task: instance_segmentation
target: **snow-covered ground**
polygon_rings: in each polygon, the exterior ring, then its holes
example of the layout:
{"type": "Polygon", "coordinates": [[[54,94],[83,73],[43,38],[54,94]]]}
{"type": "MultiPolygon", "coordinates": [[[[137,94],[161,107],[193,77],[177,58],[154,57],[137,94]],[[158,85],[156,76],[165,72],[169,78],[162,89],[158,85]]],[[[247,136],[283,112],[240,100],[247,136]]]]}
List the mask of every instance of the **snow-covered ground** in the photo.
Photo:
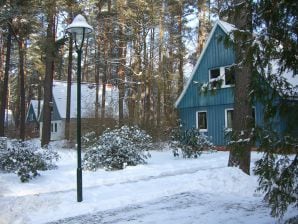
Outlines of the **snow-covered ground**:
{"type": "MultiPolygon", "coordinates": [[[[96,172],[83,171],[83,203],[76,202],[76,151],[69,149],[58,148],[61,158],[57,164],[59,169],[41,172],[41,176],[26,183],[21,183],[16,175],[0,173],[0,224],[37,224],[50,222],[57,223],[173,223],[181,224],[186,223],[273,223],[277,222],[269,214],[270,210],[262,201],[262,195],[255,191],[257,184],[257,177],[246,175],[236,168],[227,167],[228,152],[203,153],[198,159],[190,159],[174,158],[170,150],[156,151],[151,152],[152,157],[148,160],[148,164],[130,167],[120,171],[108,171],[100,170],[96,172]]],[[[298,212],[294,209],[290,209],[286,214],[285,219],[294,216],[298,212]]],[[[261,156],[256,153],[252,153],[252,164],[261,156]]],[[[56,143],[55,147],[60,147],[63,143],[56,143]]]]}

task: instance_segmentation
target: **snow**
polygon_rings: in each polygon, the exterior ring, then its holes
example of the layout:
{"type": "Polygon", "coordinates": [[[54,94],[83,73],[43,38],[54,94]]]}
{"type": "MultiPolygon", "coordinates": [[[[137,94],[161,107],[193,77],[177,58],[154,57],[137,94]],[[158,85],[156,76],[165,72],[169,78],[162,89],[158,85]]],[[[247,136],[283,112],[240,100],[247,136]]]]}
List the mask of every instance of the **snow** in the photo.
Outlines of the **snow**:
{"type": "MultiPolygon", "coordinates": [[[[247,176],[237,168],[227,167],[228,152],[203,153],[198,159],[185,159],[173,157],[171,150],[167,147],[162,151],[151,151],[151,157],[146,165],[141,165],[133,167],[127,167],[123,170],[117,171],[109,171],[99,170],[95,172],[83,171],[83,203],[76,202],[76,150],[61,148],[65,143],[57,142],[52,146],[58,149],[61,158],[58,163],[58,169],[40,172],[41,176],[27,183],[21,183],[15,174],[0,173],[0,224],[37,224],[50,222],[65,219],[56,223],[178,223],[274,223],[275,221],[269,214],[270,210],[262,201],[262,194],[255,192],[257,186],[257,176],[247,176]]],[[[252,164],[261,156],[256,153],[252,153],[252,164]]],[[[285,218],[295,215],[295,209],[290,209],[285,218]]]]}
{"type": "MultiPolygon", "coordinates": [[[[81,83],[81,114],[82,118],[90,117],[94,117],[95,111],[96,87],[94,84],[86,83],[81,83]]],[[[54,80],[53,85],[53,96],[59,112],[61,118],[66,118],[66,111],[67,89],[67,82],[54,80]]],[[[106,115],[111,117],[111,115],[116,117],[118,113],[118,89],[110,85],[106,85],[106,100],[105,104],[106,108],[106,115]]],[[[71,83],[71,103],[71,109],[70,118],[76,118],[77,110],[77,83],[71,83]]],[[[100,85],[98,94],[100,107],[102,103],[102,85],[100,85]]]]}
{"type": "Polygon", "coordinates": [[[236,28],[235,25],[229,23],[221,20],[218,20],[217,22],[223,29],[227,34],[229,34],[233,31],[237,29],[236,28]]]}
{"type": "Polygon", "coordinates": [[[14,120],[12,110],[8,109],[5,109],[5,124],[6,126],[10,125],[14,125],[14,120]]]}

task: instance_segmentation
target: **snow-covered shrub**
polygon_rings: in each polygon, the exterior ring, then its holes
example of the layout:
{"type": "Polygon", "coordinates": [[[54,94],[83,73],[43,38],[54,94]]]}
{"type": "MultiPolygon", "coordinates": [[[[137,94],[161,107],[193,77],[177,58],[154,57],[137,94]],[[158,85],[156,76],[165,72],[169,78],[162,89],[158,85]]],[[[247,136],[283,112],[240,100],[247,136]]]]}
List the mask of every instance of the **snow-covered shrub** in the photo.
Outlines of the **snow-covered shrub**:
{"type": "Polygon", "coordinates": [[[4,151],[0,151],[0,169],[7,172],[15,172],[20,178],[21,182],[27,182],[31,179],[39,175],[37,170],[46,170],[55,168],[54,161],[59,159],[58,153],[49,148],[45,149],[40,149],[34,145],[27,142],[12,141],[10,146],[4,151]]]}
{"type": "Polygon", "coordinates": [[[6,150],[7,148],[7,138],[5,137],[0,137],[0,152],[2,150],[6,150]]]}
{"type": "Polygon", "coordinates": [[[147,158],[151,156],[148,152],[149,149],[152,149],[152,139],[146,132],[142,130],[137,127],[132,127],[124,126],[120,128],[113,130],[107,130],[98,138],[97,142],[92,145],[84,155],[83,164],[84,169],[91,170],[95,170],[99,168],[104,168],[108,170],[116,170],[125,168],[125,166],[134,166],[140,164],[145,164],[147,158]]]}
{"type": "Polygon", "coordinates": [[[99,135],[98,137],[94,131],[86,133],[83,137],[82,135],[82,148],[86,149],[87,148],[88,148],[93,145],[98,141],[99,135]]]}
{"type": "Polygon", "coordinates": [[[173,130],[172,133],[171,138],[170,145],[173,151],[173,153],[175,157],[180,155],[180,153],[182,154],[183,158],[196,158],[200,155],[202,151],[213,150],[215,149],[214,145],[209,141],[208,137],[200,133],[198,129],[194,129],[194,128],[186,130],[183,130],[182,126],[180,124],[179,127],[173,130]]]}

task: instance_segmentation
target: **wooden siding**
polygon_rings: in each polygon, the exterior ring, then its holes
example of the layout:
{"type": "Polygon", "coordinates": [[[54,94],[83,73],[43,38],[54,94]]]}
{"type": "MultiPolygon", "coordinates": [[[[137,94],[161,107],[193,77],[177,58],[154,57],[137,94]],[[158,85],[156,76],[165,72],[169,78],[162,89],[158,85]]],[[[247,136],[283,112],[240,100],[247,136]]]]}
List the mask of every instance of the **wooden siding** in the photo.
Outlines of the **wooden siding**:
{"type": "Polygon", "coordinates": [[[223,88],[217,91],[220,93],[213,94],[209,93],[205,94],[199,92],[199,84],[207,83],[209,80],[209,69],[217,67],[230,65],[234,63],[235,59],[234,52],[232,48],[228,48],[222,41],[218,40],[226,35],[222,29],[218,25],[202,58],[201,62],[196,70],[190,85],[181,101],[177,107],[178,109],[191,107],[224,104],[228,104],[233,102],[233,88],[223,88]]]}
{"type": "Polygon", "coordinates": [[[197,111],[207,111],[207,132],[203,133],[206,134],[215,145],[225,145],[224,131],[225,127],[225,109],[232,108],[233,108],[233,104],[227,104],[223,105],[215,105],[203,107],[201,107],[183,108],[179,110],[179,114],[180,118],[182,118],[183,125],[186,129],[195,128],[196,128],[196,121],[197,111]]]}
{"type": "MultiPolygon", "coordinates": [[[[178,110],[180,118],[185,129],[196,128],[197,116],[198,111],[207,111],[207,132],[204,132],[216,146],[226,145],[227,141],[224,134],[225,128],[225,110],[229,108],[234,108],[234,87],[222,88],[218,89],[214,92],[208,91],[205,93],[201,93],[200,89],[201,85],[209,82],[209,70],[213,68],[225,67],[234,64],[235,61],[234,48],[225,46],[224,42],[222,41],[227,34],[222,29],[218,24],[207,43],[209,43],[204,50],[204,54],[201,56],[194,72],[191,77],[187,85],[187,89],[185,89],[180,97],[176,106],[178,110]],[[223,39],[220,42],[219,39],[223,39]]],[[[275,131],[281,134],[289,127],[290,127],[287,121],[291,121],[291,117],[295,115],[288,113],[283,119],[278,113],[274,118],[269,121],[275,131]]],[[[259,102],[254,102],[256,126],[264,127],[264,111],[265,107],[259,102]]],[[[293,133],[298,133],[298,126],[294,124],[293,133]]],[[[277,98],[273,104],[282,99],[277,98]]]]}

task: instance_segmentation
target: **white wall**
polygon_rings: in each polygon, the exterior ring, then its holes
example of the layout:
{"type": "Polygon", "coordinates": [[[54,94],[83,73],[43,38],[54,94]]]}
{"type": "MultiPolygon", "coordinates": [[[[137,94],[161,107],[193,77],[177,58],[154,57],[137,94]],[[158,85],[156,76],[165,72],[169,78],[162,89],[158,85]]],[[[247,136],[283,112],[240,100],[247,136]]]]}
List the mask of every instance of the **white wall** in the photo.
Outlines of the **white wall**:
{"type": "MultiPolygon", "coordinates": [[[[64,139],[65,127],[65,122],[61,120],[59,121],[52,121],[51,124],[52,128],[51,126],[51,140],[55,141],[56,140],[60,140],[64,139]]],[[[40,136],[42,136],[42,130],[43,122],[40,122],[40,136]]]]}

